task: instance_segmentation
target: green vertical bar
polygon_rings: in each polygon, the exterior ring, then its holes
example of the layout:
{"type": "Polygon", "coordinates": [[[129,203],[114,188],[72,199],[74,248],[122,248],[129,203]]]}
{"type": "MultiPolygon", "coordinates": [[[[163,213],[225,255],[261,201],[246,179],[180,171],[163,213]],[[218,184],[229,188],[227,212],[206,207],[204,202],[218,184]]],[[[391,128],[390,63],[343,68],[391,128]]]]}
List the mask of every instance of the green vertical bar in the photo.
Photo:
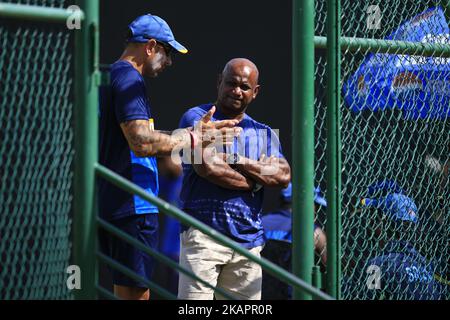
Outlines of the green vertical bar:
{"type": "Polygon", "coordinates": [[[327,0],[327,109],[327,200],[328,204],[327,209],[327,255],[327,290],[329,294],[337,299],[340,298],[340,280],[341,274],[340,255],[340,219],[341,165],[340,152],[341,148],[340,141],[340,61],[341,57],[340,44],[340,0],[327,0]]]}
{"type": "MultiPolygon", "coordinates": [[[[317,288],[320,289],[322,289],[322,274],[320,271],[320,267],[318,266],[314,266],[312,270],[312,285],[317,288]]],[[[319,300],[316,298],[314,298],[314,300],[319,300]]]]}
{"type": "Polygon", "coordinates": [[[78,0],[77,5],[85,12],[85,18],[81,26],[81,30],[75,30],[75,111],[75,157],[74,230],[74,255],[75,263],[81,268],[81,290],[75,291],[75,299],[96,299],[97,276],[96,251],[96,215],[94,211],[95,197],[95,172],[94,167],[98,158],[98,88],[96,79],[98,74],[98,70],[95,61],[97,61],[98,49],[99,0],[78,0]]]}
{"type": "MultiPolygon", "coordinates": [[[[293,190],[293,273],[309,284],[312,282],[313,252],[313,182],[314,160],[314,0],[293,0],[293,28],[292,32],[293,38],[293,86],[292,90],[293,116],[292,124],[293,128],[293,176],[292,180],[293,190]]],[[[294,288],[294,299],[300,299],[307,300],[311,299],[311,295],[294,288]]]]}

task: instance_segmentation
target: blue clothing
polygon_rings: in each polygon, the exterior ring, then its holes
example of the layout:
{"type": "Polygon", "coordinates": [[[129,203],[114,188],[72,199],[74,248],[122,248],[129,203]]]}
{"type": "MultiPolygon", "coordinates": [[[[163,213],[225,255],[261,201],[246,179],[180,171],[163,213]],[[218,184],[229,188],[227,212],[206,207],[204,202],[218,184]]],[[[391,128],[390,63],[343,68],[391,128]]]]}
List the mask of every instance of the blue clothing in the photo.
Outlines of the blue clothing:
{"type": "Polygon", "coordinates": [[[412,245],[406,242],[396,241],[391,241],[386,247],[383,254],[369,260],[366,270],[370,266],[379,266],[381,273],[381,290],[371,290],[373,295],[379,295],[385,299],[394,300],[437,300],[441,298],[444,293],[444,289],[439,283],[434,280],[434,269],[432,264],[416,251],[412,245]]]}
{"type": "MultiPolygon", "coordinates": [[[[99,241],[102,252],[111,258],[130,269],[145,279],[150,280],[156,265],[156,262],[154,258],[126,242],[112,235],[105,230],[101,230],[99,234],[99,241]]],[[[153,214],[147,214],[145,215],[136,215],[112,221],[112,224],[124,232],[143,243],[145,246],[156,250],[158,246],[158,216],[153,214]]],[[[144,283],[128,277],[114,268],[110,268],[112,275],[114,285],[126,286],[131,287],[147,288],[149,286],[144,283]]]]}
{"type": "Polygon", "coordinates": [[[292,221],[291,212],[287,210],[280,210],[262,216],[262,222],[265,232],[265,236],[266,240],[273,240],[284,241],[290,243],[292,242],[292,221]]]}
{"type": "MultiPolygon", "coordinates": [[[[161,234],[160,252],[164,253],[167,256],[174,258],[179,256],[180,248],[180,224],[178,220],[167,215],[163,215],[163,220],[161,234]]],[[[160,188],[160,197],[166,201],[179,208],[182,208],[182,204],[179,198],[183,179],[182,176],[175,178],[169,178],[161,175],[159,176],[160,188]]]]}
{"type": "MultiPolygon", "coordinates": [[[[181,199],[184,203],[184,210],[194,217],[234,240],[247,249],[259,246],[264,243],[263,230],[260,217],[263,201],[264,192],[263,188],[256,192],[232,190],[220,187],[197,175],[192,165],[183,163],[184,179],[181,194],[181,199]]],[[[259,160],[262,154],[269,156],[283,157],[278,137],[271,128],[254,120],[246,114],[238,126],[244,130],[239,137],[235,139],[234,144],[225,150],[218,150],[218,152],[237,153],[250,159],[259,160]]],[[[213,104],[208,104],[189,109],[180,120],[179,128],[193,126],[211,108],[213,104]]],[[[213,121],[227,119],[217,110],[213,117],[213,121]]],[[[188,228],[183,226],[182,231],[188,228]]]]}
{"type": "MultiPolygon", "coordinates": [[[[158,195],[158,178],[156,157],[138,158],[131,150],[120,126],[121,123],[132,120],[149,120],[151,116],[150,106],[147,96],[145,83],[141,74],[129,63],[125,61],[119,61],[110,66],[111,86],[101,87],[100,102],[100,150],[99,155],[100,163],[118,174],[140,186],[148,192],[156,196],[158,195]]],[[[145,201],[136,195],[132,195],[113,185],[103,179],[99,179],[99,208],[100,216],[109,220],[117,219],[132,215],[139,214],[158,213],[157,207],[145,201]]]]}
{"type": "MultiPolygon", "coordinates": [[[[292,213],[288,210],[280,210],[265,214],[262,217],[262,223],[264,227],[265,232],[264,237],[265,235],[266,240],[273,240],[284,241],[292,244],[292,213]]],[[[314,224],[314,230],[315,230],[320,227],[316,224],[314,224]]]]}

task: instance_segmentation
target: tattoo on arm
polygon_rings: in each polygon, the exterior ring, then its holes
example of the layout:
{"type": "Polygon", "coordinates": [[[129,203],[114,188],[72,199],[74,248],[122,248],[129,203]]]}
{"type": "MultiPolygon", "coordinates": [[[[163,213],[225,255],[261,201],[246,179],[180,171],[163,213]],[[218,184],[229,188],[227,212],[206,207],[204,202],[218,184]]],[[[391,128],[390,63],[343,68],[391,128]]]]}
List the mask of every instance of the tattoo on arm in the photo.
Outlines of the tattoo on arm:
{"type": "Polygon", "coordinates": [[[135,120],[126,122],[121,125],[124,130],[124,134],[131,144],[136,145],[146,144],[154,142],[152,138],[153,135],[150,134],[150,130],[147,121],[143,120],[135,120]]]}
{"type": "Polygon", "coordinates": [[[173,134],[173,131],[157,130],[155,132],[163,134],[170,136],[173,134]]]}
{"type": "Polygon", "coordinates": [[[122,130],[128,142],[130,147],[138,157],[144,157],[162,155],[169,155],[175,147],[182,147],[186,144],[190,143],[190,136],[187,134],[173,134],[169,131],[151,131],[147,120],[132,120],[121,124],[122,130]]]}

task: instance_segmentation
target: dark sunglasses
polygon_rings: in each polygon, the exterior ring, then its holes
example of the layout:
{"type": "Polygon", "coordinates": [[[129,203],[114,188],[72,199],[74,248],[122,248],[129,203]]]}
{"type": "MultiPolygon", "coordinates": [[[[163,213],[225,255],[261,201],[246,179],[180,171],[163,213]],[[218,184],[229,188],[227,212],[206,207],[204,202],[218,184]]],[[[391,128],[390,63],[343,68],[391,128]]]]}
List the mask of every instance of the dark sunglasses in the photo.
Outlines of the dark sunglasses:
{"type": "Polygon", "coordinates": [[[172,47],[169,45],[163,42],[157,41],[156,41],[158,44],[162,46],[167,56],[169,56],[170,55],[172,51],[172,47]]]}

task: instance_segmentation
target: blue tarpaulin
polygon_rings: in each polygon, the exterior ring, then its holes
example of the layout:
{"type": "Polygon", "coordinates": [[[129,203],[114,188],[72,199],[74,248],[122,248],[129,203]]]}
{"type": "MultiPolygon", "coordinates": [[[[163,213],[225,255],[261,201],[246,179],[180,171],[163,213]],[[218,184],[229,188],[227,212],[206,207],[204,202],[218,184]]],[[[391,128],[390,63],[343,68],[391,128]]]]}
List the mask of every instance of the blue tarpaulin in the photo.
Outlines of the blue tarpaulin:
{"type": "MultiPolygon", "coordinates": [[[[410,120],[423,119],[445,119],[450,117],[450,58],[417,56],[393,54],[376,54],[370,53],[364,60],[357,70],[345,83],[343,87],[343,93],[345,102],[352,111],[357,113],[363,110],[381,111],[391,109],[397,109],[401,110],[405,118],[410,120]]],[[[446,44],[450,46],[450,30],[443,11],[439,6],[427,10],[401,25],[398,29],[385,39],[390,40],[396,40],[414,42],[446,44]]]]}

